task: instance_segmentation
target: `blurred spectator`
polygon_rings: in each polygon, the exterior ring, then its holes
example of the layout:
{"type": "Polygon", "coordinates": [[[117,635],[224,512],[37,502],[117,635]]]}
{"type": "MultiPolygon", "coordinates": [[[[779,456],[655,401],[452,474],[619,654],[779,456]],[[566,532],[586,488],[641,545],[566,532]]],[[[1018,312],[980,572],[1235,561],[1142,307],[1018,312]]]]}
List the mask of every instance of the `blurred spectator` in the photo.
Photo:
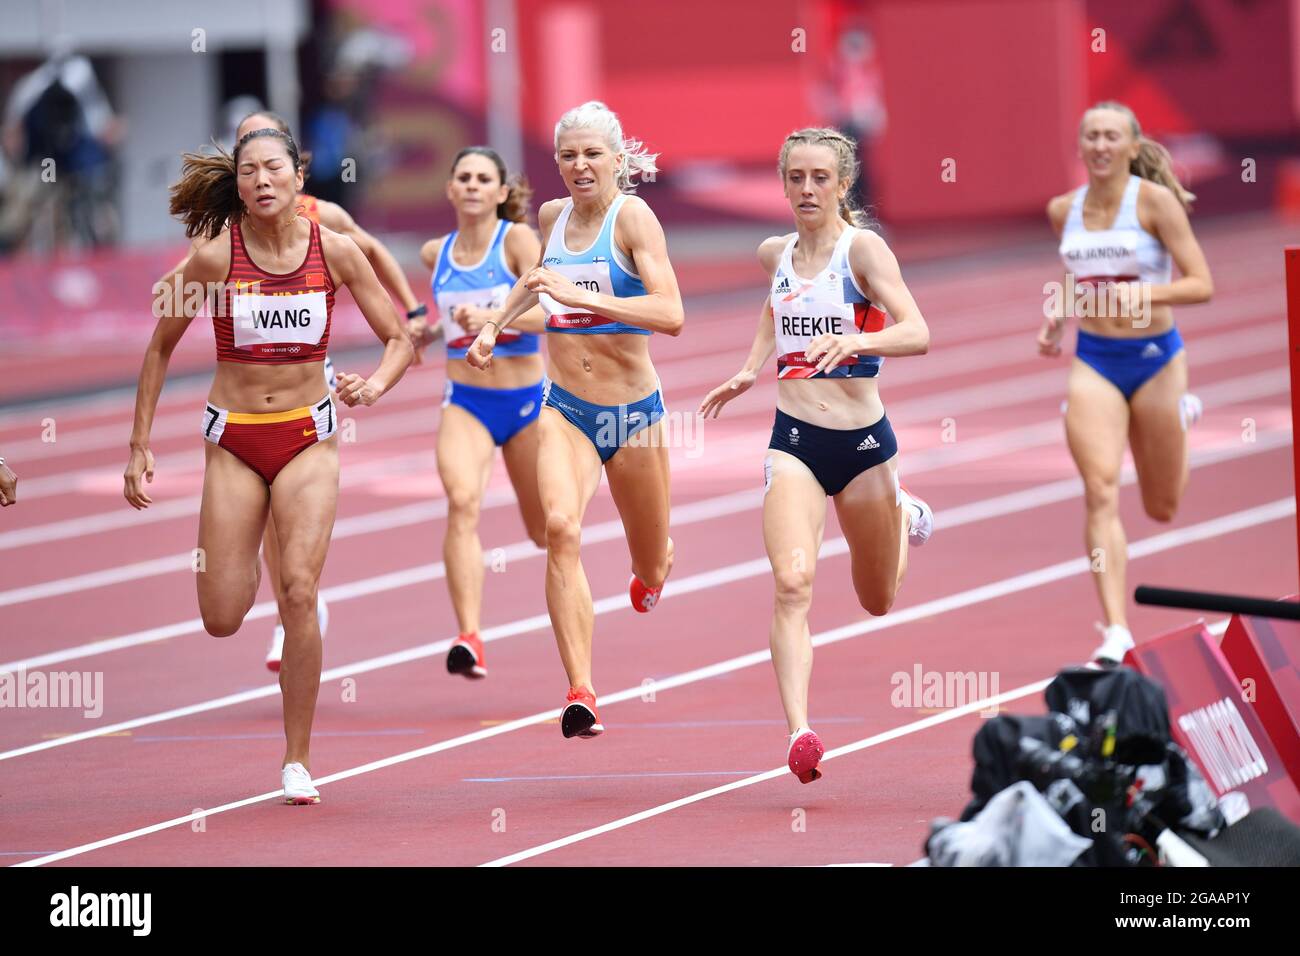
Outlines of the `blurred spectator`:
{"type": "Polygon", "coordinates": [[[873,34],[865,22],[858,20],[847,24],[840,32],[834,55],[829,60],[827,74],[816,90],[819,97],[818,111],[824,113],[829,123],[858,141],[860,149],[861,173],[857,186],[858,204],[876,214],[874,208],[879,200],[874,191],[871,157],[872,141],[884,130],[886,118],[882,71],[873,34]]]}
{"type": "Polygon", "coordinates": [[[112,151],[121,136],[121,123],[114,113],[87,58],[74,53],[66,42],[58,39],[48,60],[17,82],[4,108],[3,143],[9,162],[0,217],[0,252],[22,246],[46,213],[50,221],[48,244],[58,246],[72,242],[89,247],[115,242],[119,225],[113,204],[114,166],[112,151]]]}
{"type": "Polygon", "coordinates": [[[349,195],[342,177],[344,161],[349,158],[357,160],[366,148],[360,140],[363,132],[354,118],[359,111],[357,74],[336,70],[326,80],[323,100],[305,124],[306,140],[312,152],[312,193],[320,199],[343,205],[346,201],[355,206],[357,197],[349,195]]]}

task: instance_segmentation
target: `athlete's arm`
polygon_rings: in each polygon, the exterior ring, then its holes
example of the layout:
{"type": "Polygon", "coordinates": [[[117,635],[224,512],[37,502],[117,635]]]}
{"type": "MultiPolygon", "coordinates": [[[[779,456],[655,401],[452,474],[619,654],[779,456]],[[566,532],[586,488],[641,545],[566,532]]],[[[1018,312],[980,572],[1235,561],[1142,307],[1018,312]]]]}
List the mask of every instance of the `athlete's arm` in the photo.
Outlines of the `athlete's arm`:
{"type": "Polygon", "coordinates": [[[346,285],[368,323],[385,347],[378,369],[367,378],[354,373],[338,372],[336,391],[341,401],[350,407],[358,404],[371,405],[396,384],[413,360],[414,352],[404,326],[369,262],[351,238],[326,230],[321,231],[322,247],[337,285],[346,285]]]}
{"type": "Polygon", "coordinates": [[[849,264],[854,274],[871,294],[871,298],[880,305],[893,320],[891,325],[880,331],[841,335],[826,334],[813,339],[806,350],[808,360],[818,358],[817,371],[826,371],[834,368],[853,354],[863,353],[885,357],[897,357],[925,354],[929,346],[928,326],[904,281],[896,258],[883,239],[874,232],[863,230],[853,239],[849,252],[849,264]]]}
{"type": "Polygon", "coordinates": [[[651,209],[638,197],[631,197],[625,203],[616,223],[614,241],[628,249],[646,291],[642,296],[618,297],[583,289],[562,275],[544,267],[533,270],[526,280],[529,288],[536,292],[545,292],[561,303],[640,328],[675,336],[680,334],[684,321],[684,311],[676,278],[667,254],[666,240],[662,227],[651,209]]]}
{"type": "Polygon", "coordinates": [[[1213,294],[1213,283],[1208,264],[1190,225],[1187,212],[1172,191],[1165,187],[1143,181],[1139,194],[1139,209],[1149,211],[1152,231],[1166,247],[1178,268],[1180,277],[1167,284],[1152,284],[1148,291],[1151,305],[1173,305],[1194,304],[1209,301],[1213,294]]]}
{"type": "Polygon", "coordinates": [[[8,506],[14,504],[17,499],[16,490],[18,481],[18,477],[0,456],[0,506],[8,506]]]}
{"type": "MultiPolygon", "coordinates": [[[[1063,336],[1066,312],[1064,295],[1049,295],[1049,287],[1045,286],[1044,322],[1037,337],[1037,344],[1041,355],[1049,357],[1059,356],[1061,352],[1060,342],[1063,336]]],[[[1053,231],[1059,240],[1063,234],[1064,226],[1073,198],[1073,192],[1054,197],[1048,202],[1046,214],[1053,231]]]]}
{"type": "Polygon", "coordinates": [[[402,303],[404,310],[408,313],[418,308],[420,303],[414,294],[403,271],[389,250],[378,240],[358,225],[346,210],[334,202],[320,201],[318,207],[321,224],[332,230],[351,237],[368,260],[382,284],[402,303]]]}
{"type": "MultiPolygon", "coordinates": [[[[541,268],[546,242],[565,201],[557,199],[546,202],[539,208],[538,221],[542,236],[536,258],[536,265],[531,271],[518,273],[521,277],[512,289],[496,318],[485,321],[474,342],[467,351],[466,360],[471,367],[481,370],[490,367],[492,354],[498,335],[539,305],[539,293],[529,288],[528,279],[541,268]]],[[[518,230],[512,229],[506,240],[518,230]]],[[[544,319],[541,331],[545,332],[544,319]]]]}
{"type": "MultiPolygon", "coordinates": [[[[518,223],[510,228],[505,237],[504,248],[507,264],[516,275],[522,276],[541,261],[543,248],[534,230],[525,223],[518,223]]],[[[513,327],[518,331],[539,334],[545,334],[546,315],[540,305],[535,305],[513,321],[513,327]]],[[[483,317],[483,321],[496,321],[496,317],[490,314],[483,317]]]]}
{"type": "MultiPolygon", "coordinates": [[[[435,317],[430,325],[431,316],[425,314],[406,319],[406,330],[414,350],[412,364],[418,365],[423,363],[423,350],[442,334],[441,316],[435,317]]],[[[433,273],[436,269],[441,247],[446,237],[440,237],[425,241],[418,252],[423,265],[433,273]]]]}
{"type": "Polygon", "coordinates": [[[155,316],[159,315],[159,309],[163,307],[160,300],[167,296],[176,301],[183,297],[182,278],[185,267],[196,252],[211,241],[203,236],[196,236],[191,241],[189,252],[164,276],[157,281],[154,285],[155,304],[154,308],[155,316]]]}
{"type": "MultiPolygon", "coordinates": [[[[206,297],[167,293],[160,296],[155,285],[154,314],[158,321],[145,354],[138,382],[129,458],[124,474],[124,498],[139,511],[153,502],[143,488],[142,481],[153,482],[154,458],[149,446],[153,419],[171,355],[206,297]]],[[[193,288],[208,289],[210,283],[221,283],[229,270],[230,260],[229,243],[222,241],[205,243],[197,247],[180,269],[180,291],[193,288]]]]}
{"type": "MultiPolygon", "coordinates": [[[[697,412],[707,418],[712,411],[712,418],[717,418],[725,404],[749,389],[756,382],[757,375],[775,349],[775,332],[770,296],[765,296],[759,323],[751,349],[741,371],[706,395],[697,412]]],[[[759,260],[770,280],[774,276],[780,256],[788,237],[770,237],[761,244],[758,251],[759,260]]]]}

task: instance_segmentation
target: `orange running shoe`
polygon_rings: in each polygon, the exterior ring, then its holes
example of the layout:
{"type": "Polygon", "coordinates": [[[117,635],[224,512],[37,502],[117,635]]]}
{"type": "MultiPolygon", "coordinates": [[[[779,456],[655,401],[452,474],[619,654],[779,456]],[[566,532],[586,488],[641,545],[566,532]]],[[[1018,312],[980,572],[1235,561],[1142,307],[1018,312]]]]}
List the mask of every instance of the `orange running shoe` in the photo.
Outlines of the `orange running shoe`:
{"type": "Polygon", "coordinates": [[[449,650],[446,664],[448,672],[452,674],[459,674],[471,679],[480,679],[486,677],[487,673],[483,645],[477,633],[473,632],[459,635],[449,650]]]}
{"type": "Polygon", "coordinates": [[[655,607],[662,593],[663,585],[655,589],[648,589],[634,574],[630,581],[629,590],[630,598],[633,609],[640,613],[647,613],[655,607]]]}
{"type": "Polygon", "coordinates": [[[603,726],[599,720],[595,697],[589,689],[584,686],[570,688],[566,698],[567,705],[562,713],[561,722],[562,733],[565,738],[575,737],[590,738],[603,734],[603,726]]]}

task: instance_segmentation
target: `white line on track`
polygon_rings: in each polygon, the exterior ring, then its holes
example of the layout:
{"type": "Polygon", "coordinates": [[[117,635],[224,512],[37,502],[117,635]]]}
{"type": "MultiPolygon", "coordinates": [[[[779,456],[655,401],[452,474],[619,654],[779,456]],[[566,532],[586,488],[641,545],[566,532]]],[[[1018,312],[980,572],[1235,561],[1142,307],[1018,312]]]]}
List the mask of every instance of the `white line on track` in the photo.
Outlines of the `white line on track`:
{"type": "MultiPolygon", "coordinates": [[[[1058,440],[1062,427],[1058,418],[989,435],[960,443],[923,449],[909,456],[904,468],[909,477],[956,464],[999,457],[1015,449],[1058,440]]],[[[41,667],[203,631],[201,618],[190,620],[81,644],[25,659],[0,663],[0,672],[41,667]]],[[[446,576],[442,561],[321,589],[327,602],[340,601],[436,580],[446,576]]],[[[761,496],[756,488],[682,505],[673,510],[672,522],[676,527],[761,507],[761,496]]],[[[1287,374],[1283,369],[1217,383],[1202,390],[1211,400],[1221,402],[1285,389],[1287,374]]],[[[1258,434],[1254,443],[1192,452],[1192,467],[1273,450],[1290,442],[1290,432],[1278,430],[1258,434]]],[[[1053,501],[1075,496],[1081,486],[1072,478],[996,498],[1007,514],[1049,489],[1053,501]]],[[[396,527],[398,508],[346,519],[339,537],[368,532],[371,520],[380,527],[396,527]]],[[[15,592],[0,592],[0,606],[69,591],[65,583],[56,581],[18,589],[15,601],[6,598],[15,592]]],[[[624,533],[618,518],[584,528],[584,543],[593,544],[616,540],[624,533]]],[[[545,554],[527,540],[508,545],[502,550],[507,560],[529,560],[545,554]]],[[[247,622],[272,617],[277,612],[274,600],[256,603],[244,618],[247,622]]],[[[93,573],[100,585],[110,583],[114,574],[122,575],[117,580],[128,580],[128,568],[93,573]]],[[[1136,474],[1126,469],[1121,484],[1132,484],[1136,474]]],[[[940,512],[943,523],[951,523],[953,508],[940,512]]],[[[414,522],[419,512],[407,511],[404,516],[414,522]]],[[[183,567],[190,567],[188,553],[183,567]]]]}
{"type": "MultiPolygon", "coordinates": [[[[1090,570],[1087,558],[1076,558],[917,605],[881,618],[860,621],[814,636],[813,646],[823,646],[1024,591],[1090,570]]],[[[1295,498],[1286,498],[1130,543],[1130,558],[1137,558],[1268,523],[1295,514],[1295,498]]],[[[560,710],[549,710],[318,778],[314,783],[320,787],[556,719],[560,710]]],[[[39,866],[105,848],[211,816],[279,797],[283,791],[272,791],[141,828],[16,864],[20,867],[39,866]]],[[[643,685],[638,685],[600,698],[603,707],[640,697],[649,691],[669,690],[769,661],[771,651],[758,651],[643,685]]],[[[655,814],[654,809],[578,834],[497,860],[488,865],[502,865],[536,855],[655,814]]],[[[1012,693],[1022,696],[1047,685],[1045,681],[946,713],[926,718],[916,723],[928,727],[1011,698],[1012,693]]],[[[904,734],[906,728],[899,728],[829,752],[827,757],[840,756],[904,734]]],[[[757,782],[785,771],[777,770],[746,779],[757,782]]],[[[739,781],[704,793],[712,795],[743,784],[739,781]]],[[[663,805],[671,809],[682,802],[663,805]]]]}
{"type": "MultiPolygon", "coordinates": [[[[905,387],[954,375],[1031,362],[1024,332],[991,339],[986,335],[974,342],[950,347],[924,363],[918,363],[896,387],[905,387]]],[[[1210,362],[1259,354],[1285,346],[1285,331],[1272,323],[1210,335],[1188,337],[1189,349],[1198,356],[1197,367],[1210,362]]],[[[66,434],[57,443],[17,442],[5,450],[16,461],[25,449],[29,458],[44,460],[59,456],[122,444],[122,426],[96,426],[66,434]]],[[[431,393],[413,398],[403,398],[397,409],[370,420],[360,419],[357,428],[366,440],[401,436],[429,426],[430,408],[439,398],[431,393]],[[428,402],[425,408],[405,411],[407,405],[428,402]]],[[[717,356],[692,354],[665,359],[658,367],[671,396],[698,385],[717,384],[717,356]]],[[[77,490],[84,481],[100,477],[109,466],[100,465],[29,479],[24,485],[28,500],[77,490]]],[[[1217,317],[1217,329],[1240,320],[1247,324],[1277,315],[1276,295],[1269,291],[1243,297],[1217,317]]],[[[159,441],[197,432],[195,412],[172,413],[156,421],[154,438],[159,441]]],[[[192,456],[178,453],[157,458],[158,470],[191,470],[192,456]]],[[[1040,378],[1053,375],[1057,392],[1064,387],[1063,371],[1057,362],[1055,368],[1039,374],[1040,378]]],[[[764,389],[774,390],[775,382],[763,381],[755,394],[763,394],[764,389]]]]}
{"type": "MultiPolygon", "coordinates": [[[[784,776],[790,772],[786,765],[662,804],[574,834],[481,864],[485,867],[500,867],[519,862],[599,836],[707,799],[784,776]]],[[[823,762],[907,736],[938,725],[1040,692],[1050,684],[1053,678],[1046,678],[998,695],[975,701],[854,742],[828,751],[824,755],[823,762]]],[[[1229,621],[1225,619],[1210,626],[1211,633],[1222,634],[1229,621]]],[[[831,864],[847,865],[886,866],[891,864],[831,864]]]]}
{"type": "MultiPolygon", "coordinates": [[[[896,425],[920,421],[938,414],[959,415],[1057,393],[1060,383],[1056,371],[937,394],[909,402],[900,402],[890,415],[896,425]]],[[[909,475],[998,455],[1057,439],[1062,429],[1058,418],[935,449],[924,449],[908,455],[904,463],[909,475]]],[[[197,512],[199,495],[157,504],[142,515],[120,508],[111,512],[0,533],[0,549],[75,537],[110,529],[130,527],[145,520],[165,520],[197,512]]],[[[0,607],[116,584],[185,569],[191,565],[188,551],[177,555],[69,577],[0,592],[0,607]]],[[[338,521],[333,537],[337,539],[446,517],[446,499],[371,512],[338,521]]],[[[1199,391],[1210,407],[1262,397],[1290,389],[1287,369],[1273,369],[1206,385],[1199,391]]],[[[401,457],[370,462],[344,473],[341,487],[372,481],[377,468],[395,468],[405,459],[401,457]]],[[[508,506],[515,500],[505,489],[487,494],[483,508],[508,506]]],[[[1236,348],[1257,346],[1250,335],[1237,336],[1236,348]]],[[[1219,361],[1234,356],[1233,347],[1226,343],[1217,354],[1219,361]]],[[[703,459],[676,463],[676,471],[698,465],[703,459]]],[[[741,437],[739,444],[746,445],[750,439],[741,437]]]]}
{"type": "MultiPolygon", "coordinates": [[[[0,761],[60,747],[110,734],[232,706],[279,694],[277,683],[258,688],[0,752],[0,761]]],[[[948,529],[1075,498],[1081,494],[1081,483],[1072,477],[945,510],[941,528],[948,529]]],[[[769,573],[770,567],[765,556],[675,580],[672,595],[681,595],[769,573]]],[[[321,683],[443,654],[451,644],[448,639],[330,669],[322,674],[321,683]]],[[[198,632],[203,628],[198,619],[84,646],[87,655],[119,649],[117,642],[145,643],[198,632]]],[[[1284,433],[1264,436],[1247,450],[1225,449],[1202,453],[1191,461],[1191,468],[1199,468],[1287,444],[1290,436],[1284,433]]],[[[549,627],[549,616],[543,613],[481,630],[480,637],[485,643],[549,627]]],[[[593,607],[596,616],[627,608],[626,595],[622,593],[597,600],[593,607]]],[[[0,666],[0,672],[34,669],[58,662],[47,655],[0,666]]],[[[362,593],[376,593],[381,577],[389,586],[402,586],[410,581],[388,575],[355,583],[362,593]]],[[[843,536],[825,541],[818,557],[822,559],[848,554],[847,544],[843,536]]],[[[756,491],[732,494],[732,507],[742,508],[746,495],[759,498],[756,491]]],[[[1136,477],[1130,468],[1121,475],[1121,484],[1132,484],[1136,477]]],[[[340,600],[344,597],[328,589],[327,600],[340,600]]],[[[621,534],[616,521],[605,534],[621,534]]],[[[895,611],[886,620],[893,620],[907,611],[895,611]]]]}

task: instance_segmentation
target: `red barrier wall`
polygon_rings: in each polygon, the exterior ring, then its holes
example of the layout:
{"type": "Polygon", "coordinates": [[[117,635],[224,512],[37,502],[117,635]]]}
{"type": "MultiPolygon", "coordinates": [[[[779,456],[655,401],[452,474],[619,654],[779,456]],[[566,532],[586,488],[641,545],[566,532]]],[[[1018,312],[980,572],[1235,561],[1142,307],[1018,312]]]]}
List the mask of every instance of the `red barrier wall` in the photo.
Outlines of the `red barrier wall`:
{"type": "Polygon", "coordinates": [[[884,212],[892,221],[1042,213],[1049,198],[1075,183],[1075,126],[1084,97],[1083,76],[1089,41],[1081,3],[1076,0],[884,0],[872,8],[885,70],[885,93],[889,119],[876,172],[883,185],[884,212]],[[955,181],[944,182],[941,175],[945,159],[955,160],[955,181]]]}

